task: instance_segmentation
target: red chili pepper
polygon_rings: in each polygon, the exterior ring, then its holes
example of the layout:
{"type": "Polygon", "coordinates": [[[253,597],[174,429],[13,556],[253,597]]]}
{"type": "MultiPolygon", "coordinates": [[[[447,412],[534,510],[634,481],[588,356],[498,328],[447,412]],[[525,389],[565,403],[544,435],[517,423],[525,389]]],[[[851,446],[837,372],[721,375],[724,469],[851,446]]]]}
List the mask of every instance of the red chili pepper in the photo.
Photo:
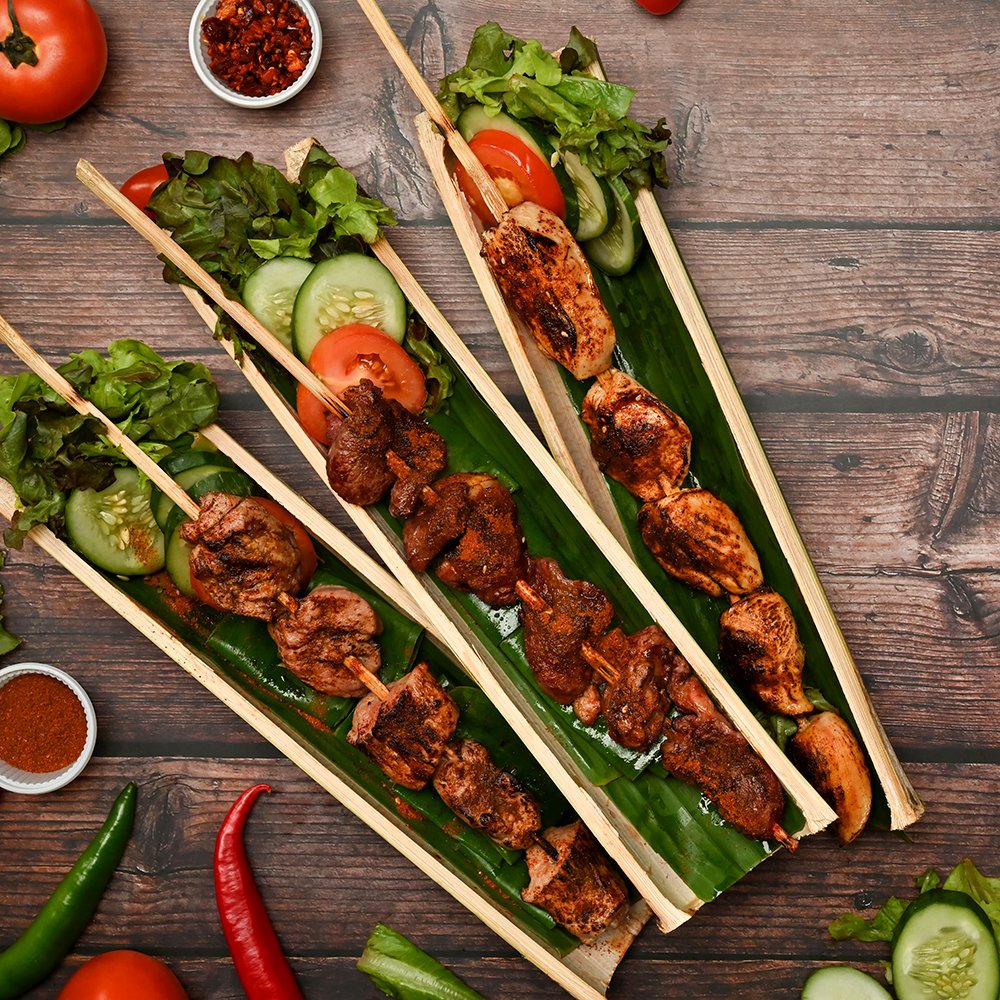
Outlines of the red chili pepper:
{"type": "Polygon", "coordinates": [[[224,820],[217,837],[214,860],[217,904],[223,929],[240,981],[249,1000],[302,1000],[302,995],[271,923],[248,861],[243,836],[245,825],[253,804],[262,793],[272,791],[267,784],[258,784],[244,791],[237,800],[224,820]]]}

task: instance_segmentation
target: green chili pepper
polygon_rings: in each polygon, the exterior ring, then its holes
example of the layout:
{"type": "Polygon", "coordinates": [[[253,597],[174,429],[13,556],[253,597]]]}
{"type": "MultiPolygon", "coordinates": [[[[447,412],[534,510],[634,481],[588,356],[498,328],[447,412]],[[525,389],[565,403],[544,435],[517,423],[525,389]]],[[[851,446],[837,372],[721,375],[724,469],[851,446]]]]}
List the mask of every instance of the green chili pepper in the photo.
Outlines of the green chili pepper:
{"type": "Polygon", "coordinates": [[[0,955],[0,1000],[14,1000],[46,978],[70,950],[93,916],[105,889],[120,861],[133,828],[136,798],[136,785],[130,782],[117,797],[102,828],[60,884],[22,936],[0,955]]]}

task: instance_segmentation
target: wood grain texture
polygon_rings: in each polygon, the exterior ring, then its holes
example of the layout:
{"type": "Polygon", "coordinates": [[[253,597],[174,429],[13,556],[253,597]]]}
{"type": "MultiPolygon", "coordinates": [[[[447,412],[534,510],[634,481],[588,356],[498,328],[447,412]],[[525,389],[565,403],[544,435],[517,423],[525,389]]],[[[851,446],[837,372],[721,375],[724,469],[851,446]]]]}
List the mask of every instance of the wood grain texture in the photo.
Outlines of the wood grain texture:
{"type": "MultiPolygon", "coordinates": [[[[1000,210],[1000,13],[995,0],[890,3],[687,0],[669,18],[653,19],[628,0],[595,9],[572,2],[408,5],[392,0],[384,10],[427,76],[459,65],[474,25],[491,17],[556,45],[574,22],[598,37],[609,74],[637,85],[636,114],[669,119],[673,187],[658,195],[884,722],[929,810],[906,841],[876,830],[843,852],[827,837],[810,837],[796,857],[773,858],[669,938],[648,929],[616,976],[612,998],[793,998],[812,967],[849,961],[877,972],[880,947],[833,943],[824,928],[838,912],[911,891],[910,878],[931,864],[947,869],[968,853],[996,873],[1000,606],[996,541],[1000,500],[997,337],[1000,210]]],[[[372,1000],[376,992],[352,967],[371,925],[383,918],[441,957],[494,1000],[551,998],[550,983],[340,808],[37,551],[25,547],[3,573],[10,620],[28,642],[17,654],[69,666],[96,700],[99,756],[76,784],[43,800],[0,796],[0,947],[15,937],[92,834],[119,788],[133,775],[142,782],[138,831],[96,920],[62,970],[30,996],[50,1000],[81,958],[112,947],[139,947],[169,957],[196,1000],[234,1000],[241,995],[218,930],[208,869],[213,833],[239,790],[265,777],[276,785],[250,818],[250,849],[265,896],[308,997],[372,1000]]],[[[335,504],[252,397],[143,244],[72,179],[75,160],[85,155],[117,181],[153,161],[165,149],[251,150],[272,162],[303,135],[316,135],[404,220],[390,241],[504,390],[516,384],[414,143],[415,103],[353,2],[327,0],[320,9],[327,43],[320,71],[300,98],[269,113],[239,111],[212,98],[195,79],[184,45],[190,5],[96,0],[110,39],[109,73],[95,100],[61,134],[31,136],[27,150],[0,164],[0,309],[51,361],[120,336],[139,336],[170,355],[210,360],[226,396],[225,426],[341,525],[335,504]]]]}

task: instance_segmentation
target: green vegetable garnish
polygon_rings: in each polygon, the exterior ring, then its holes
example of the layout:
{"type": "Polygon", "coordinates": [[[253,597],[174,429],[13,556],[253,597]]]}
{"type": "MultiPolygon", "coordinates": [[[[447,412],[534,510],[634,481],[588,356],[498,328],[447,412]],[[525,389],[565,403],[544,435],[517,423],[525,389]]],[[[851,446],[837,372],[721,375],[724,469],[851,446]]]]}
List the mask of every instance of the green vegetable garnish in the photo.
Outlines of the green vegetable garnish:
{"type": "Polygon", "coordinates": [[[386,925],[378,923],[370,936],[358,964],[358,969],[368,975],[384,994],[397,1000],[487,1000],[481,994],[469,987],[454,974],[403,936],[386,925]]]}
{"type": "Polygon", "coordinates": [[[517,38],[492,21],[476,29],[465,65],[442,81],[437,96],[453,121],[470,103],[482,104],[488,113],[504,112],[517,119],[535,119],[546,123],[557,149],[575,151],[594,174],[603,177],[622,177],[633,189],[654,184],[666,187],[668,180],[663,152],[670,140],[662,118],[652,129],[627,116],[635,91],[625,86],[600,80],[579,71],[598,59],[595,45],[574,29],[558,61],[537,41],[517,38]]]}

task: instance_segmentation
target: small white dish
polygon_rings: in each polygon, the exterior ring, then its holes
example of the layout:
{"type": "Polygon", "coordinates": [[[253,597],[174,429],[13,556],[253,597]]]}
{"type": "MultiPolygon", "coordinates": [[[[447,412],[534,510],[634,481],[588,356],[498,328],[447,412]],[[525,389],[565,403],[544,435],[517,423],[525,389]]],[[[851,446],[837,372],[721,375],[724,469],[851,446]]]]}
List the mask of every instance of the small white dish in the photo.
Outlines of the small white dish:
{"type": "Polygon", "coordinates": [[[297,95],[308,84],[318,67],[322,50],[322,30],[316,10],[310,0],[292,0],[302,11],[309,24],[313,41],[310,58],[301,75],[287,88],[275,94],[256,97],[241,94],[228,87],[214,75],[210,68],[207,53],[207,47],[202,37],[202,21],[214,15],[219,0],[201,0],[194,11],[189,27],[188,41],[190,57],[197,74],[206,87],[219,98],[239,107],[250,108],[269,108],[285,102],[297,95]]]}
{"type": "Polygon", "coordinates": [[[76,695],[83,708],[86,721],[87,733],[83,749],[75,761],[60,770],[41,774],[20,769],[0,760],[0,788],[24,794],[43,794],[65,786],[80,774],[91,758],[96,744],[96,717],[91,700],[79,682],[64,671],[47,664],[28,662],[23,662],[0,669],[0,688],[17,676],[33,673],[47,675],[60,681],[76,695]]]}

